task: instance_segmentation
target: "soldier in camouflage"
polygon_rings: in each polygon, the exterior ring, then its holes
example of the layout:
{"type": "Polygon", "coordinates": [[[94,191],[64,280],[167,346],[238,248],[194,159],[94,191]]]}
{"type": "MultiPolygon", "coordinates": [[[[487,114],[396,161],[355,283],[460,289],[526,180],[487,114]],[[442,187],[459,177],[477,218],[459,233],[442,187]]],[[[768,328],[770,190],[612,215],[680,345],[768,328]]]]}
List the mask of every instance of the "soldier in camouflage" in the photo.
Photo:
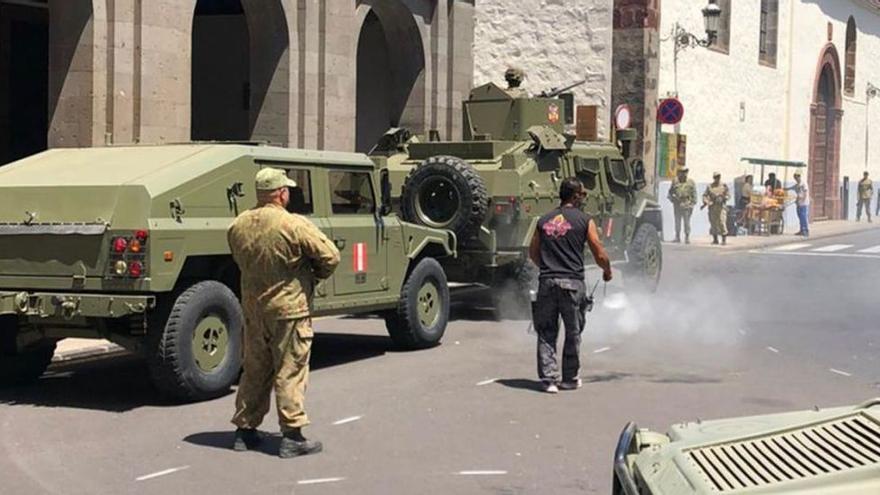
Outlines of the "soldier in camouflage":
{"type": "Polygon", "coordinates": [[[232,255],[241,272],[241,296],[245,319],[243,371],[236,400],[236,411],[232,421],[237,427],[233,449],[240,451],[248,450],[259,444],[262,438],[257,429],[270,408],[270,393],[274,386],[278,418],[283,436],[278,456],[286,458],[320,452],[323,444],[305,438],[300,430],[310,423],[304,409],[304,394],[308,383],[309,362],[313,333],[310,316],[311,300],[316,283],[331,276],[340,261],[340,253],[331,241],[307,219],[286,211],[290,198],[289,188],[297,186],[282,170],[265,168],[256,175],[258,206],[238,216],[228,230],[228,241],[232,255]]]}
{"type": "Polygon", "coordinates": [[[725,246],[728,233],[727,228],[727,204],[730,194],[728,186],[721,181],[721,175],[718,171],[713,174],[713,182],[705,189],[703,196],[703,205],[701,209],[709,207],[709,217],[711,228],[710,232],[713,238],[713,245],[719,245],[718,236],[722,238],[721,244],[725,246]]]}
{"type": "Polygon", "coordinates": [[[686,245],[690,243],[689,239],[691,231],[691,218],[693,209],[696,205],[697,200],[695,183],[688,176],[688,170],[685,166],[678,170],[676,179],[673,181],[667,197],[674,207],[675,227],[675,242],[680,244],[681,240],[680,234],[683,223],[684,225],[685,241],[686,245]]]}
{"type": "Polygon", "coordinates": [[[504,76],[508,86],[506,91],[512,98],[528,98],[529,94],[521,85],[525,77],[525,73],[522,69],[514,67],[509,67],[505,72],[504,76]]]}
{"type": "Polygon", "coordinates": [[[864,209],[868,223],[872,222],[870,205],[873,197],[874,190],[872,181],[869,177],[869,173],[866,171],[863,176],[863,178],[858,184],[858,191],[857,216],[856,220],[860,222],[862,209],[864,209]]]}

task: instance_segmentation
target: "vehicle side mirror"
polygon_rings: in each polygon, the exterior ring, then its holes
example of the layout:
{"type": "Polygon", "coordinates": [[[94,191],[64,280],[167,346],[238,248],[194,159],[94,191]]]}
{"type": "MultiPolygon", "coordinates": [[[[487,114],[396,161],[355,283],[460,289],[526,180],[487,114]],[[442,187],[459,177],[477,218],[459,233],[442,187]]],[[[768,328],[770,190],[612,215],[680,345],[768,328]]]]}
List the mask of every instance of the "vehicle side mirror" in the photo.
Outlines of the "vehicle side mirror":
{"type": "Polygon", "coordinates": [[[391,202],[392,189],[389,172],[386,168],[380,171],[380,188],[381,200],[380,215],[383,216],[389,215],[392,211],[391,202]]]}
{"type": "Polygon", "coordinates": [[[638,190],[644,189],[647,185],[646,174],[644,163],[641,159],[636,159],[631,162],[633,181],[633,187],[638,190]]]}

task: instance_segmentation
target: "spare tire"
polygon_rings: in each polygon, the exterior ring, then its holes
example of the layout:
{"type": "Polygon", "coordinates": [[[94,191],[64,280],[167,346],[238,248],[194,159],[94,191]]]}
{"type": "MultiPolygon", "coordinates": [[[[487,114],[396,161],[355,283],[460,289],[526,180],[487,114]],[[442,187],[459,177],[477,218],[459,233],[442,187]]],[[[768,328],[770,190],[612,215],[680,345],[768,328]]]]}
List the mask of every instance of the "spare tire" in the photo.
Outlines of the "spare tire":
{"type": "Polygon", "coordinates": [[[459,158],[450,156],[436,156],[427,159],[411,171],[404,182],[401,199],[401,212],[404,220],[429,227],[451,230],[462,240],[466,240],[474,236],[485,219],[488,209],[489,198],[484,180],[471,165],[459,158]]]}

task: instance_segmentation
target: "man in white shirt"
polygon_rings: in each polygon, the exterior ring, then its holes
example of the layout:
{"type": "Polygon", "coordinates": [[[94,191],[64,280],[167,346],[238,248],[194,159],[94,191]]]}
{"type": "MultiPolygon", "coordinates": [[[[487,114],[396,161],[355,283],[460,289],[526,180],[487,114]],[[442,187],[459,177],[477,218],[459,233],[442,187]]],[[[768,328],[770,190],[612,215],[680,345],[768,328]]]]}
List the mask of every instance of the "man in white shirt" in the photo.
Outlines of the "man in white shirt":
{"type": "Polygon", "coordinates": [[[807,184],[802,181],[802,177],[800,172],[794,173],[795,185],[787,189],[792,190],[796,193],[796,200],[797,214],[800,225],[800,231],[795,235],[800,235],[805,237],[809,237],[809,209],[810,203],[809,188],[807,184]]]}

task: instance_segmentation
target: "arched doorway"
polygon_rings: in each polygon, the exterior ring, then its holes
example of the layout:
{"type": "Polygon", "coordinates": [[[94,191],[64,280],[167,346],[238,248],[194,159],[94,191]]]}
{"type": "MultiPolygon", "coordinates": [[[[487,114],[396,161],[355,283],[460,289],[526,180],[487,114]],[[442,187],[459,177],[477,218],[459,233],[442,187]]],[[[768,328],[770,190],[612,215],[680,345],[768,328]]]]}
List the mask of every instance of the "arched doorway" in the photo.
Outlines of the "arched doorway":
{"type": "Polygon", "coordinates": [[[47,148],[49,85],[49,14],[47,1],[43,0],[20,4],[0,2],[0,165],[43,151],[47,148]]]}
{"type": "Polygon", "coordinates": [[[811,108],[810,152],[809,167],[809,182],[812,193],[812,216],[816,219],[826,219],[841,218],[841,206],[839,190],[840,175],[839,170],[841,125],[843,112],[841,108],[841,74],[838,54],[834,46],[829,44],[824,50],[818,67],[814,89],[814,99],[811,108]]]}
{"type": "Polygon", "coordinates": [[[356,150],[367,152],[390,127],[404,126],[417,133],[423,132],[425,123],[425,58],[421,34],[411,11],[398,0],[363,2],[371,7],[365,18],[359,35],[357,55],[357,71],[356,150]]]}
{"type": "Polygon", "coordinates": [[[193,21],[192,42],[191,121],[191,139],[196,140],[247,140],[250,136],[250,46],[247,19],[240,0],[198,0],[193,21]]]}

